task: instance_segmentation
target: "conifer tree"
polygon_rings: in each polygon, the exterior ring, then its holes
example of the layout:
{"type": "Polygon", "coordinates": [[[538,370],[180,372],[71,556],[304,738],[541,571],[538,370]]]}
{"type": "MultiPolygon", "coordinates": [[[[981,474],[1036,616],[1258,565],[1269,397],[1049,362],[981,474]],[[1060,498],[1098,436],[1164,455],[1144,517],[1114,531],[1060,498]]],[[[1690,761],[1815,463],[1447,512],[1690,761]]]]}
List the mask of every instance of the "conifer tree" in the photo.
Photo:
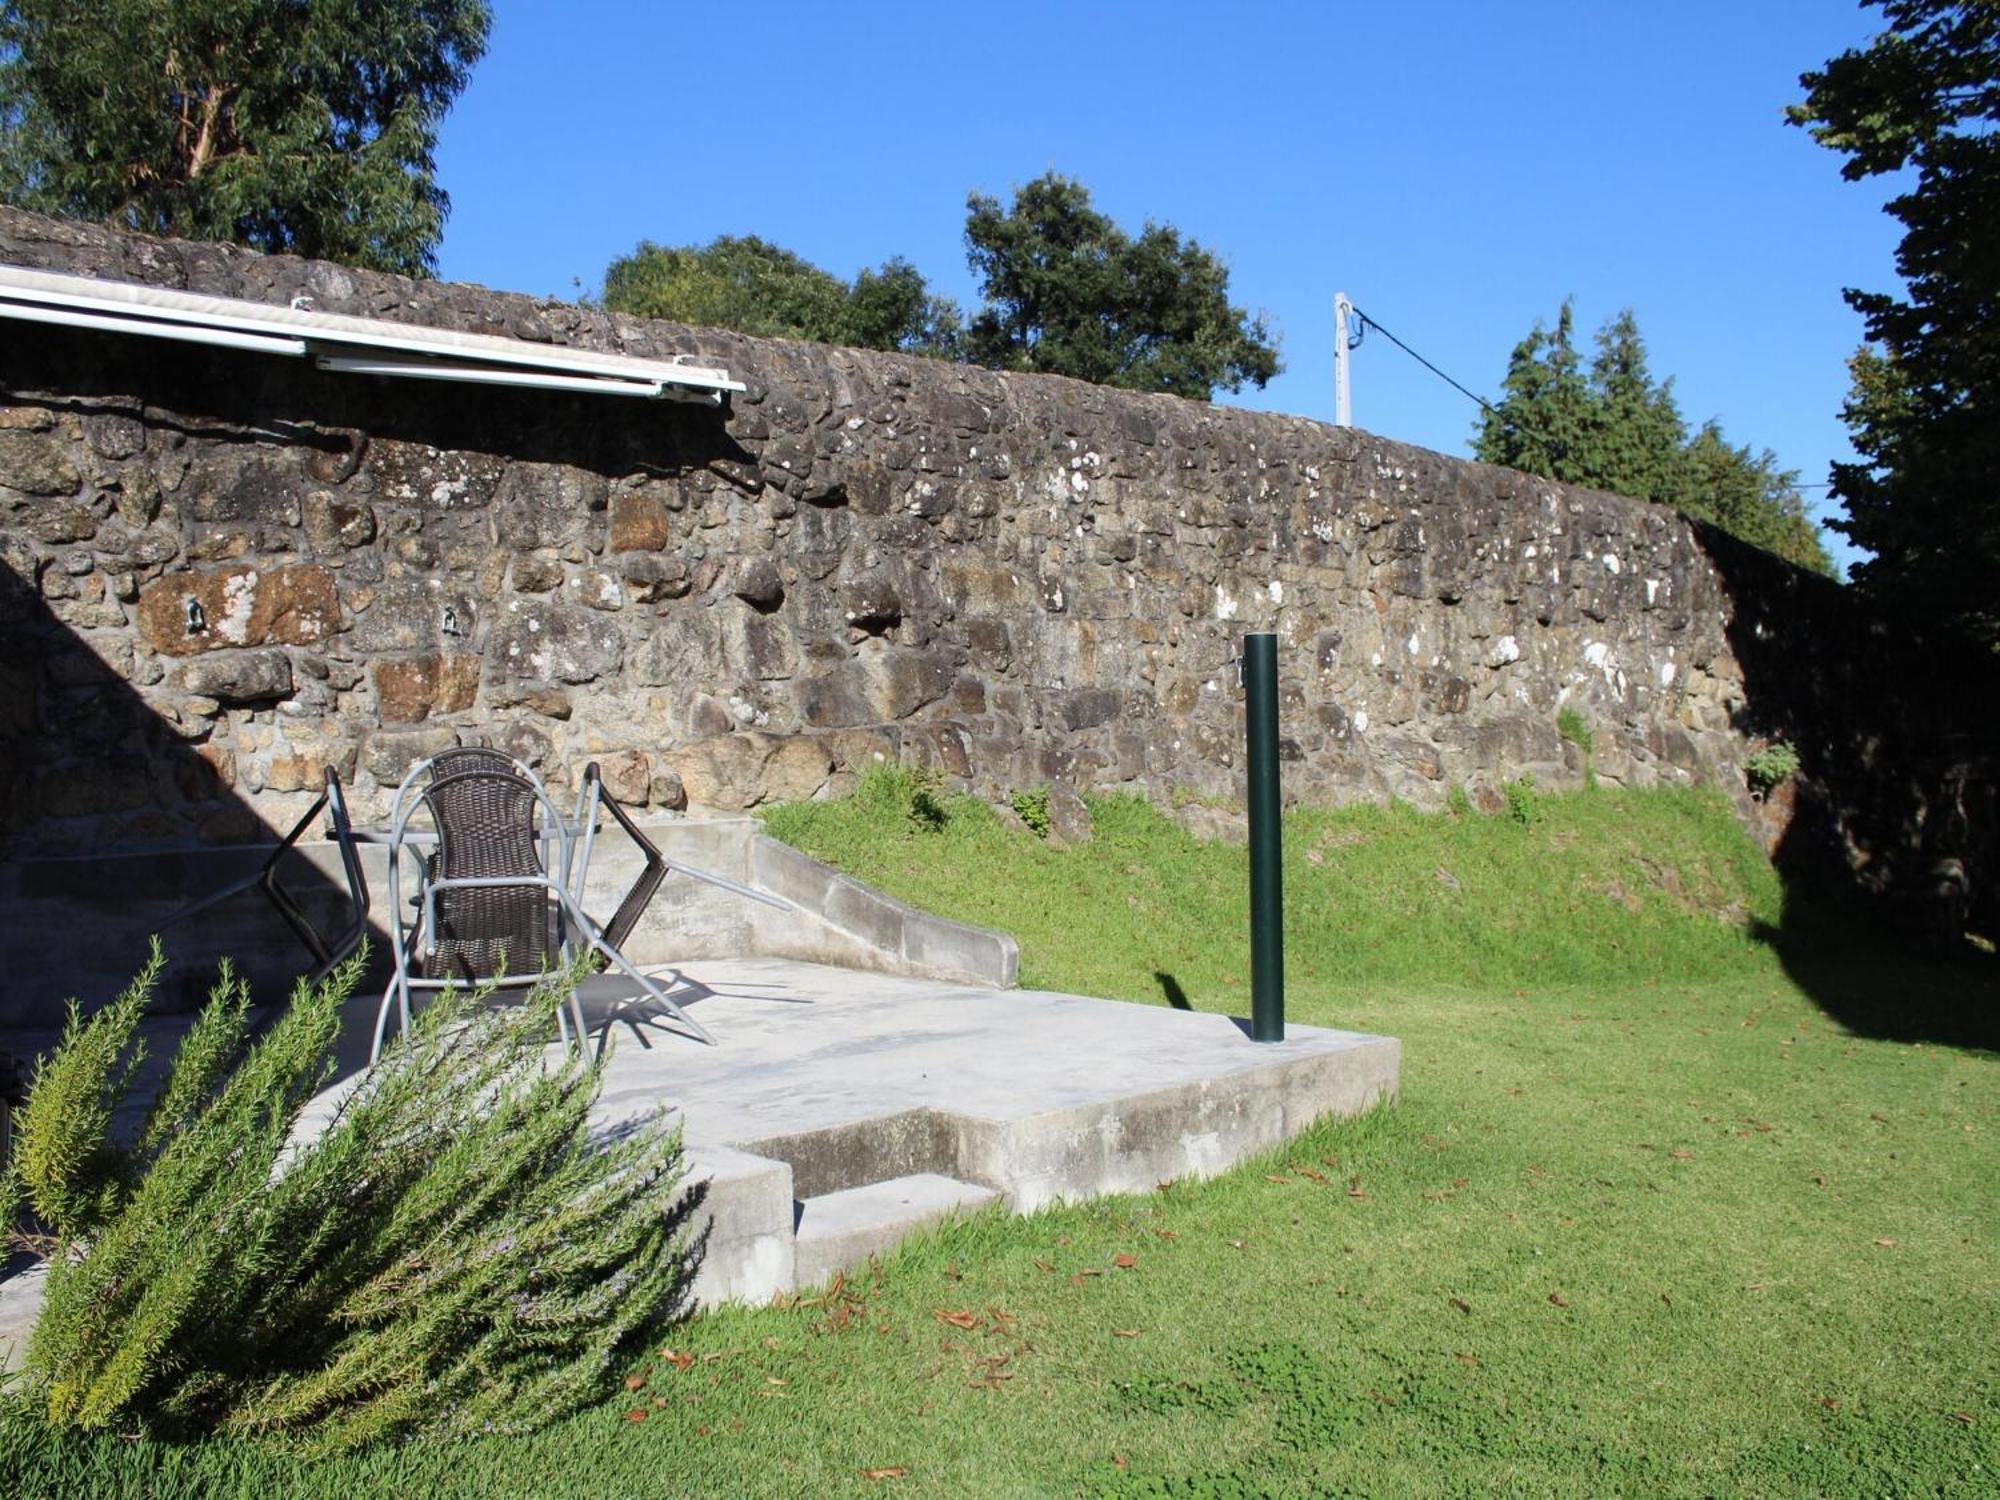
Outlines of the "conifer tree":
{"type": "Polygon", "coordinates": [[[1625,309],[1596,334],[1596,351],[1586,373],[1574,344],[1572,304],[1565,300],[1552,330],[1538,324],[1511,354],[1500,401],[1483,413],[1475,434],[1474,457],[1557,480],[1597,488],[1673,506],[1812,570],[1831,575],[1833,566],[1798,492],[1796,472],[1779,469],[1774,454],[1730,446],[1712,420],[1691,438],[1668,381],[1654,380],[1634,314],[1625,309]]]}
{"type": "Polygon", "coordinates": [[[1875,0],[1888,25],[1868,46],[1843,53],[1800,79],[1808,97],[1789,111],[1789,120],[1846,157],[1841,174],[1849,180],[1902,173],[1906,185],[1885,207],[1906,231],[1895,252],[1902,293],[1847,289],[1847,302],[1862,315],[1867,343],[1854,358],[1845,416],[1861,460],[1832,466],[1832,483],[1848,514],[1832,524],[1872,554],[1853,570],[1860,587],[1991,643],[2000,643],[2000,593],[1992,581],[2000,562],[2000,247],[2000,7],[1991,0],[1875,0]]]}

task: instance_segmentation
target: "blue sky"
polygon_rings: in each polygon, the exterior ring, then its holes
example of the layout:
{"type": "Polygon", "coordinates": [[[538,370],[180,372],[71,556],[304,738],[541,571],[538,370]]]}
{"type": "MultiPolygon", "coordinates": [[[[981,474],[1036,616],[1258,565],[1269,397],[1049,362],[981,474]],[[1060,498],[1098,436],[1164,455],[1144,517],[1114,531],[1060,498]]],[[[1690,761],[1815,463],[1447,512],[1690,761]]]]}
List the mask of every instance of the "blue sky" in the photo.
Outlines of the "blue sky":
{"type": "MultiPolygon", "coordinates": [[[[1691,423],[1716,416],[1732,441],[1771,448],[1809,484],[1849,452],[1839,410],[1860,328],[1841,287],[1892,288],[1896,225],[1881,212],[1886,186],[1842,182],[1837,157],[1781,121],[1802,72],[1880,29],[1879,15],[1841,0],[1707,0],[1265,4],[1101,3],[593,3],[499,0],[492,45],[443,129],[438,172],[454,203],[440,258],[445,277],[567,298],[642,238],[696,244],[722,233],[759,233],[844,276],[900,253],[966,306],[977,302],[961,239],[968,190],[1000,195],[1051,168],[1079,178],[1121,224],[1167,221],[1226,259],[1236,302],[1267,314],[1281,335],[1285,373],[1238,405],[1331,416],[1331,301],[1336,288],[1471,389],[1494,395],[1511,345],[1573,293],[1584,332],[1629,305],[1691,423]]],[[[1447,453],[1465,453],[1476,408],[1384,340],[1372,337],[1354,356],[1355,424],[1447,453]]]]}

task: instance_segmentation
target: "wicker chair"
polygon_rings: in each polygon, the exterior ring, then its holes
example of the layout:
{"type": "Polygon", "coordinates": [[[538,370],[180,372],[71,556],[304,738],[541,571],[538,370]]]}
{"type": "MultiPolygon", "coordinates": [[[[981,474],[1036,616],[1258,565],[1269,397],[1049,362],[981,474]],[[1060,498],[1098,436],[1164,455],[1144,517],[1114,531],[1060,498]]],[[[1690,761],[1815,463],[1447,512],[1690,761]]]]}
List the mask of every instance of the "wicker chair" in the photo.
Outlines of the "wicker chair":
{"type": "MultiPolygon", "coordinates": [[[[495,751],[462,750],[412,767],[399,790],[390,844],[391,908],[395,916],[395,971],[378,1016],[371,1059],[379,1056],[392,1010],[407,1030],[412,991],[455,984],[532,985],[551,969],[590,955],[591,967],[620,970],[619,988],[626,1001],[658,1007],[703,1042],[713,1042],[656,980],[640,972],[618,947],[636,914],[607,933],[583,911],[580,896],[598,804],[598,778],[587,774],[573,820],[565,821],[532,769],[495,751]],[[399,874],[401,851],[417,846],[410,820],[421,807],[435,828],[436,855],[414,862],[420,883],[417,921],[406,930],[399,874]]],[[[558,1020],[565,1042],[584,1043],[587,1023],[574,987],[558,1020]]]]}

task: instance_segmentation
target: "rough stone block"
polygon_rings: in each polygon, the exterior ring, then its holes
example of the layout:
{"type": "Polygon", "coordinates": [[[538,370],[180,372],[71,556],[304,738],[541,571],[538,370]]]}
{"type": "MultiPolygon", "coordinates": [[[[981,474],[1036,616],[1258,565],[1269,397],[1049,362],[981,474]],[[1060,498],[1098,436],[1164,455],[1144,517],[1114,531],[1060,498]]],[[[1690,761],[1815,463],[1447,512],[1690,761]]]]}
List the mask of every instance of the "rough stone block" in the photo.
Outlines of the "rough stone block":
{"type": "Polygon", "coordinates": [[[662,498],[649,488],[617,494],[610,502],[610,547],[613,552],[658,552],[667,546],[671,538],[670,514],[662,498]]]}
{"type": "Polygon", "coordinates": [[[579,684],[592,681],[616,671],[622,659],[623,642],[614,622],[595,611],[555,601],[517,598],[509,601],[493,628],[487,654],[504,677],[579,684]]]}
{"type": "Polygon", "coordinates": [[[649,757],[642,751],[633,749],[612,752],[599,758],[600,773],[604,791],[621,804],[643,806],[648,802],[651,788],[651,765],[649,757]]]}
{"type": "Polygon", "coordinates": [[[609,484],[602,475],[565,464],[516,463],[508,467],[496,497],[502,541],[523,550],[545,547],[561,548],[581,541],[590,532],[594,513],[604,511],[609,499],[609,484]]]}
{"type": "Polygon", "coordinates": [[[303,509],[304,526],[309,543],[319,552],[330,553],[364,546],[376,537],[376,521],[372,509],[365,503],[325,491],[315,491],[307,495],[303,509]]]}
{"type": "Polygon", "coordinates": [[[416,729],[378,730],[368,735],[361,752],[360,763],[377,781],[388,788],[399,784],[411,765],[453,746],[458,742],[458,733],[447,725],[416,729]]]}
{"type": "Polygon", "coordinates": [[[308,645],[320,642],[341,629],[341,612],[332,577],[325,569],[312,565],[280,566],[262,570],[250,564],[237,564],[207,571],[164,577],[141,591],[138,606],[138,628],[149,645],[164,655],[185,656],[220,649],[271,644],[308,645]]]}
{"type": "Polygon", "coordinates": [[[243,704],[277,701],[293,694],[293,677],[289,655],[281,649],[227,652],[195,658],[181,669],[181,683],[186,691],[215,699],[221,704],[243,704]]]}
{"type": "Polygon", "coordinates": [[[460,712],[471,707],[476,698],[481,672],[480,657],[469,654],[429,654],[401,660],[376,661],[372,669],[379,717],[386,723],[417,723],[433,714],[460,712]]]}
{"type": "Polygon", "coordinates": [[[65,496],[74,494],[82,481],[79,473],[64,451],[60,441],[32,430],[0,429],[0,486],[25,494],[41,496],[65,496]]]}

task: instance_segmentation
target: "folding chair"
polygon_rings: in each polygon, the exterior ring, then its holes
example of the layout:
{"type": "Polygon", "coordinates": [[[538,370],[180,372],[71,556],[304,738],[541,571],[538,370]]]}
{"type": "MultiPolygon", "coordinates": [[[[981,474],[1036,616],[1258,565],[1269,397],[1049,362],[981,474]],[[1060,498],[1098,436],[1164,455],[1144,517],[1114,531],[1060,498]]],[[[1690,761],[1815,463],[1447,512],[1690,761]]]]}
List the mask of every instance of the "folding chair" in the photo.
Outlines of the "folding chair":
{"type": "MultiPolygon", "coordinates": [[[[576,821],[566,823],[539,777],[521,762],[488,751],[451,753],[442,775],[434,759],[413,765],[398,791],[389,845],[395,970],[378,1015],[370,1061],[379,1056],[392,1008],[407,1031],[412,991],[461,984],[531,985],[552,968],[590,954],[593,965],[620,970],[631,989],[710,1045],[714,1041],[654,979],[640,972],[581,907],[581,893],[587,865],[576,858],[579,834],[587,854],[595,821],[595,777],[580,790],[576,821]],[[428,812],[436,841],[436,856],[419,862],[418,920],[407,927],[399,856],[424,840],[410,822],[420,808],[428,812]]],[[[583,1045],[587,1027],[575,989],[557,1018],[565,1041],[583,1045]]]]}
{"type": "Polygon", "coordinates": [[[370,907],[369,890],[359,863],[352,827],[338,775],[330,767],[325,773],[322,791],[307,811],[279,841],[255,872],[169,915],[160,924],[163,928],[186,920],[257,887],[312,956],[316,966],[310,981],[316,983],[359,946],[366,934],[370,907]],[[339,852],[347,899],[347,921],[331,939],[320,934],[297,900],[278,880],[279,864],[324,812],[328,828],[339,852]]]}

